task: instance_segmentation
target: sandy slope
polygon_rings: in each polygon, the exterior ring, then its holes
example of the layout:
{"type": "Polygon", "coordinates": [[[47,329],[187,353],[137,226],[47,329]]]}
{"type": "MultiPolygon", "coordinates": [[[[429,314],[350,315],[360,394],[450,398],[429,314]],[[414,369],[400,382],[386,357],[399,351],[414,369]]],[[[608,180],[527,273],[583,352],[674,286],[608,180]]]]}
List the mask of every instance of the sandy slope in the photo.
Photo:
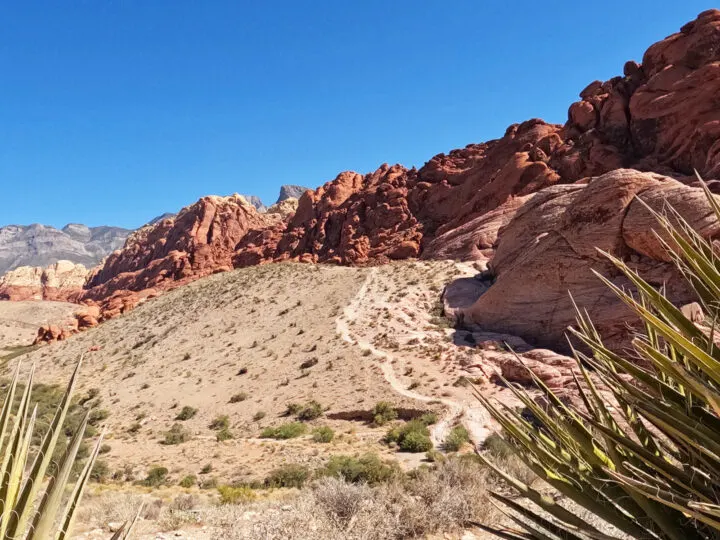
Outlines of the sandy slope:
{"type": "Polygon", "coordinates": [[[373,428],[366,422],[376,402],[387,399],[410,414],[430,410],[443,411],[443,400],[450,404],[447,392],[466,391],[452,387],[455,370],[444,373],[442,366],[416,356],[416,347],[398,357],[403,364],[415,361],[419,387],[412,393],[401,388],[411,380],[399,372],[395,381],[369,351],[338,336],[338,322],[348,305],[356,305],[355,319],[348,322],[353,333],[380,349],[378,340],[393,340],[392,332],[417,322],[413,335],[420,335],[431,348],[436,338],[451,345],[444,330],[426,322],[445,282],[458,273],[454,263],[405,263],[374,269],[288,264],[267,265],[215,275],[159,297],[122,316],[64,342],[49,345],[26,355],[24,362],[37,361],[40,382],[62,382],[81,353],[86,353],[81,380],[82,392],[97,387],[104,407],[110,414],[107,420],[109,452],[105,457],[112,471],[128,470],[128,477],[142,477],[152,464],[166,465],[176,480],[187,474],[198,475],[203,466],[212,462],[214,476],[228,480],[260,478],[279,463],[296,462],[317,466],[331,454],[371,450],[391,456],[394,452],[380,442],[386,428],[373,428]],[[290,441],[257,439],[262,428],[288,421],[282,415],[288,403],[318,400],[328,411],[312,425],[330,425],[342,435],[331,445],[315,444],[307,437],[290,441]],[[192,441],[173,446],[159,444],[181,408],[186,405],[199,409],[195,417],[183,423],[192,433],[192,441]],[[208,424],[219,414],[228,414],[235,439],[219,444],[208,424]],[[245,401],[229,404],[231,396],[242,392],[248,394],[245,401]],[[365,284],[364,301],[352,303],[365,284]],[[305,370],[299,366],[305,361],[318,362],[305,370]],[[253,420],[259,411],[267,415],[260,421],[253,420]],[[385,319],[387,306],[392,307],[391,319],[385,319]],[[382,276],[381,280],[366,281],[370,275],[382,276]],[[133,434],[130,429],[138,422],[142,426],[133,434]]]}
{"type": "Polygon", "coordinates": [[[78,305],[61,302],[37,301],[28,301],[18,302],[0,301],[0,357],[3,349],[30,344],[36,336],[38,327],[43,324],[61,321],[70,318],[77,309],[78,305]]]}

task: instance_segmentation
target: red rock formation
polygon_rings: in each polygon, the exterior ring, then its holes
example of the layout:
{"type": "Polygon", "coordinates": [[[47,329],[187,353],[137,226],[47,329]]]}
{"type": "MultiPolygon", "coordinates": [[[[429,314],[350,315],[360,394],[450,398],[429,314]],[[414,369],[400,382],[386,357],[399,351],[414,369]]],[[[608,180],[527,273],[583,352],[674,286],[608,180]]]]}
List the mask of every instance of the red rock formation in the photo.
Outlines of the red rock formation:
{"type": "Polygon", "coordinates": [[[681,31],[647,49],[642,65],[628,61],[621,77],[591,83],[580,94],[580,100],[570,106],[564,127],[534,120],[511,126],[502,138],[437,155],[418,170],[385,165],[367,176],[347,171],[316,190],[303,193],[294,216],[285,221],[260,215],[240,197],[205,197],[175,217],[139,231],[90,278],[82,300],[102,303],[104,318],[120,313],[158,292],[217,271],[271,261],[292,260],[346,264],[366,264],[413,257],[488,260],[497,279],[467,313],[474,321],[504,331],[513,331],[534,342],[555,346],[562,343],[562,330],[573,318],[568,308],[567,289],[571,289],[580,303],[588,303],[605,328],[621,336],[618,305],[594,279],[589,269],[610,270],[593,249],[597,245],[635,262],[655,283],[674,278],[666,257],[651,232],[653,220],[631,197],[640,194],[656,207],[667,196],[711,235],[717,233],[707,220],[699,192],[684,185],[695,168],[709,181],[720,172],[720,86],[720,11],[710,10],[683,27],[681,31]],[[679,180],[647,174],[638,171],[661,173],[679,180]]]}
{"type": "Polygon", "coordinates": [[[236,246],[249,230],[265,227],[270,223],[275,223],[278,219],[262,216],[240,195],[228,197],[208,196],[185,208],[176,216],[139,230],[129,237],[124,248],[110,255],[103,266],[97,268],[89,278],[81,300],[89,303],[97,302],[102,305],[103,318],[110,318],[129,309],[160,291],[169,289],[210,274],[231,269],[236,246]]]}

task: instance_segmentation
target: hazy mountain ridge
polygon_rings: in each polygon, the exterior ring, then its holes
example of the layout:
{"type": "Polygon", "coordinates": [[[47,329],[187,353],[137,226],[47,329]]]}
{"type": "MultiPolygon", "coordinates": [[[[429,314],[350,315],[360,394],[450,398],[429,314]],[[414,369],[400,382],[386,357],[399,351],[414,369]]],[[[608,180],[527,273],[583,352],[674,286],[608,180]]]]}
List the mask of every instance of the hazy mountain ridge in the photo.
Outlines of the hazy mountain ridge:
{"type": "Polygon", "coordinates": [[[0,275],[10,270],[23,266],[39,266],[44,267],[62,260],[67,260],[90,267],[97,265],[106,256],[113,251],[122,248],[131,230],[118,227],[105,226],[89,227],[81,224],[71,223],[60,229],[42,224],[20,225],[10,225],[0,228],[0,275]]]}

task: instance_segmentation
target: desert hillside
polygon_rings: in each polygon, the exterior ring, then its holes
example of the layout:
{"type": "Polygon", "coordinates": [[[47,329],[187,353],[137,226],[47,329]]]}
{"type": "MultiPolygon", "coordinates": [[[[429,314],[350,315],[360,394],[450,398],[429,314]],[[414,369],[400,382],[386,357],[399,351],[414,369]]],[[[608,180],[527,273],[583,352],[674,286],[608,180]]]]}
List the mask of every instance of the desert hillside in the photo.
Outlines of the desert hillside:
{"type": "MultiPolygon", "coordinates": [[[[372,408],[380,401],[391,401],[409,418],[434,410],[441,418],[432,431],[432,439],[440,448],[449,429],[457,423],[466,423],[478,434],[485,432],[484,417],[460,379],[482,374],[470,368],[473,349],[453,343],[455,332],[440,314],[438,303],[443,286],[454,278],[475,274],[474,268],[450,262],[410,262],[371,268],[354,268],[290,263],[252,267],[209,277],[150,300],[129,313],[64,341],[44,346],[23,356],[24,364],[36,363],[39,383],[62,383],[79,357],[84,354],[81,392],[94,390],[109,415],[106,421],[110,450],[104,457],[112,472],[127,471],[127,480],[139,478],[153,465],[170,464],[173,478],[198,473],[211,460],[214,475],[225,481],[257,480],[280,462],[320,462],[330,453],[368,449],[388,454],[388,447],[380,442],[386,430],[371,428],[372,408]],[[324,414],[311,425],[328,425],[343,435],[330,447],[308,441],[280,443],[257,438],[264,428],[288,421],[284,415],[290,403],[305,403],[314,400],[322,405],[324,414]],[[184,406],[196,409],[196,414],[180,424],[190,432],[189,441],[176,445],[161,444],[184,406]],[[228,415],[232,439],[219,443],[210,424],[219,415],[228,415]]],[[[407,454],[398,456],[411,465],[418,462],[407,454]]]]}

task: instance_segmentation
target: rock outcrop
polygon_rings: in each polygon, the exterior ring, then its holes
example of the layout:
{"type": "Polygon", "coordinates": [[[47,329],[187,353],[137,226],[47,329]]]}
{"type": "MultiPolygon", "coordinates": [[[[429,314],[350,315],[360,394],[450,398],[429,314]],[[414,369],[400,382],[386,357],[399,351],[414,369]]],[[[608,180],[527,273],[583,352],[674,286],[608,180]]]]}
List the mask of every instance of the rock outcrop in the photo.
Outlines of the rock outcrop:
{"type": "Polygon", "coordinates": [[[76,264],[70,261],[63,260],[46,267],[20,267],[10,271],[0,277],[0,300],[10,300],[15,301],[30,300],[77,301],[83,292],[83,287],[90,271],[81,264],[76,264]]]}
{"type": "Polygon", "coordinates": [[[62,260],[67,260],[89,267],[97,265],[106,256],[113,251],[121,248],[131,230],[114,227],[89,227],[79,224],[68,224],[61,230],[46,225],[35,224],[27,226],[10,225],[0,228],[0,275],[22,266],[45,267],[62,260]]]}
{"type": "Polygon", "coordinates": [[[638,198],[655,210],[662,211],[667,203],[676,208],[694,228],[708,238],[720,235],[720,228],[701,188],[687,186],[669,177],[627,169],[619,169],[591,179],[587,183],[555,186],[526,197],[522,206],[514,211],[507,224],[501,229],[494,256],[490,262],[491,284],[472,305],[463,310],[465,324],[474,323],[484,329],[517,335],[534,344],[564,349],[564,332],[575,317],[570,292],[577,304],[586,308],[608,345],[618,345],[626,342],[632,331],[631,314],[607,287],[593,275],[592,269],[610,277],[618,286],[631,286],[596,249],[601,249],[624,259],[653,285],[665,288],[670,299],[681,305],[693,300],[653,232],[657,227],[651,214],[638,198]]]}
{"type": "Polygon", "coordinates": [[[230,270],[233,266],[232,260],[236,246],[249,230],[262,228],[277,223],[277,219],[269,218],[260,213],[239,194],[228,197],[208,196],[181,210],[177,215],[136,231],[128,239],[123,249],[110,255],[102,266],[95,269],[88,279],[82,301],[90,303],[100,303],[103,307],[103,317],[108,318],[130,309],[139,302],[162,291],[216,272],[230,270]]]}

